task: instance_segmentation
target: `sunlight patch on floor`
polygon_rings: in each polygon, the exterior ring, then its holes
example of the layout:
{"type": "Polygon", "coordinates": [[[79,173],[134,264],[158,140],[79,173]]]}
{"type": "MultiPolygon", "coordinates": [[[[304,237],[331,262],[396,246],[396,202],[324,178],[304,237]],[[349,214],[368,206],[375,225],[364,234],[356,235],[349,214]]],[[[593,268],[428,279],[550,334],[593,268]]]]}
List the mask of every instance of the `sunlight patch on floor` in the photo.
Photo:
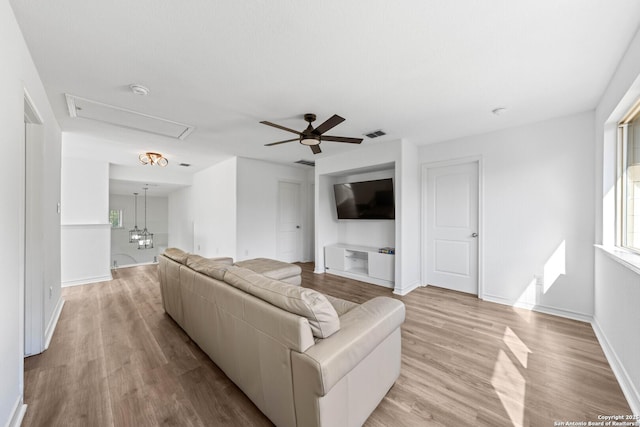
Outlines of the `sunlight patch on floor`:
{"type": "Polygon", "coordinates": [[[504,343],[506,344],[513,354],[524,368],[527,368],[528,356],[531,351],[526,345],[516,334],[510,327],[507,327],[504,334],[503,339],[504,343]]]}
{"type": "Polygon", "coordinates": [[[522,373],[527,369],[528,358],[531,351],[511,328],[507,327],[503,336],[503,341],[512,355],[511,357],[504,349],[499,351],[495,365],[491,383],[514,427],[515,426],[522,426],[524,422],[526,380],[522,373]]]}

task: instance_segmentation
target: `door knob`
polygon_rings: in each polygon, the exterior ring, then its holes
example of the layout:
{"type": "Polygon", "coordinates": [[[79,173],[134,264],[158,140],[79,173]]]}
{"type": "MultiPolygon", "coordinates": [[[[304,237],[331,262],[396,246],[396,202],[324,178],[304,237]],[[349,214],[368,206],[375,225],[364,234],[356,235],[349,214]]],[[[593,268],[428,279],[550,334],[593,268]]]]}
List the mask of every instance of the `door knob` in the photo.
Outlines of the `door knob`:
{"type": "Polygon", "coordinates": [[[472,233],[471,237],[476,238],[478,237],[478,233],[474,232],[475,233],[472,233]]]}

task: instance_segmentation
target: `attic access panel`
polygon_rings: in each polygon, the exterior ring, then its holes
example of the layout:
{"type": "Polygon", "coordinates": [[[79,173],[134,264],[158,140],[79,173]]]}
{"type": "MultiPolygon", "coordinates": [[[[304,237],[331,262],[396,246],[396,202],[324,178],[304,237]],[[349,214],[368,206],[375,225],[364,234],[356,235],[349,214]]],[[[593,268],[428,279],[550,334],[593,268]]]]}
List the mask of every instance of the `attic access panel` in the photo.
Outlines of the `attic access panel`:
{"type": "Polygon", "coordinates": [[[74,118],[79,117],[97,121],[121,127],[183,140],[194,130],[193,126],[137,112],[123,108],[114,106],[67,94],[65,94],[70,117],[74,118]]]}

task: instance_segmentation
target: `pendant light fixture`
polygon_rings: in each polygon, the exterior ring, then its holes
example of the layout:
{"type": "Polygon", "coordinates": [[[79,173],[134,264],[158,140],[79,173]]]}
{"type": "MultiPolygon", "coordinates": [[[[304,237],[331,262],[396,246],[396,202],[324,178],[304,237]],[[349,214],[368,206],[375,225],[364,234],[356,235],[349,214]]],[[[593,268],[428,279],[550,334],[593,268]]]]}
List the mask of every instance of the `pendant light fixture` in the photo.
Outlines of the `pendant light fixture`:
{"type": "Polygon", "coordinates": [[[144,228],[139,238],[138,243],[138,249],[148,249],[153,248],[153,233],[149,233],[147,229],[146,223],[147,213],[147,192],[148,188],[146,186],[144,189],[145,193],[144,198],[144,228]]]}
{"type": "Polygon", "coordinates": [[[137,198],[138,194],[137,192],[132,194],[134,194],[134,212],[135,210],[134,219],[134,224],[135,222],[134,228],[129,231],[129,243],[137,243],[140,237],[141,230],[137,228],[137,198]]]}

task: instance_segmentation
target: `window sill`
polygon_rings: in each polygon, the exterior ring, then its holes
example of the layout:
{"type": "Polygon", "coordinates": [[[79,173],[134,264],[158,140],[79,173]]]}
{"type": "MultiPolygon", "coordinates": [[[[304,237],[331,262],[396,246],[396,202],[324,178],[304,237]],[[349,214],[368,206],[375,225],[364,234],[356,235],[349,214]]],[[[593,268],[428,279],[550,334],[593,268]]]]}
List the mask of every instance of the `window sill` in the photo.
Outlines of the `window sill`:
{"type": "Polygon", "coordinates": [[[640,254],[618,247],[605,246],[599,245],[593,245],[602,251],[610,258],[629,269],[640,275],[640,254]]]}

